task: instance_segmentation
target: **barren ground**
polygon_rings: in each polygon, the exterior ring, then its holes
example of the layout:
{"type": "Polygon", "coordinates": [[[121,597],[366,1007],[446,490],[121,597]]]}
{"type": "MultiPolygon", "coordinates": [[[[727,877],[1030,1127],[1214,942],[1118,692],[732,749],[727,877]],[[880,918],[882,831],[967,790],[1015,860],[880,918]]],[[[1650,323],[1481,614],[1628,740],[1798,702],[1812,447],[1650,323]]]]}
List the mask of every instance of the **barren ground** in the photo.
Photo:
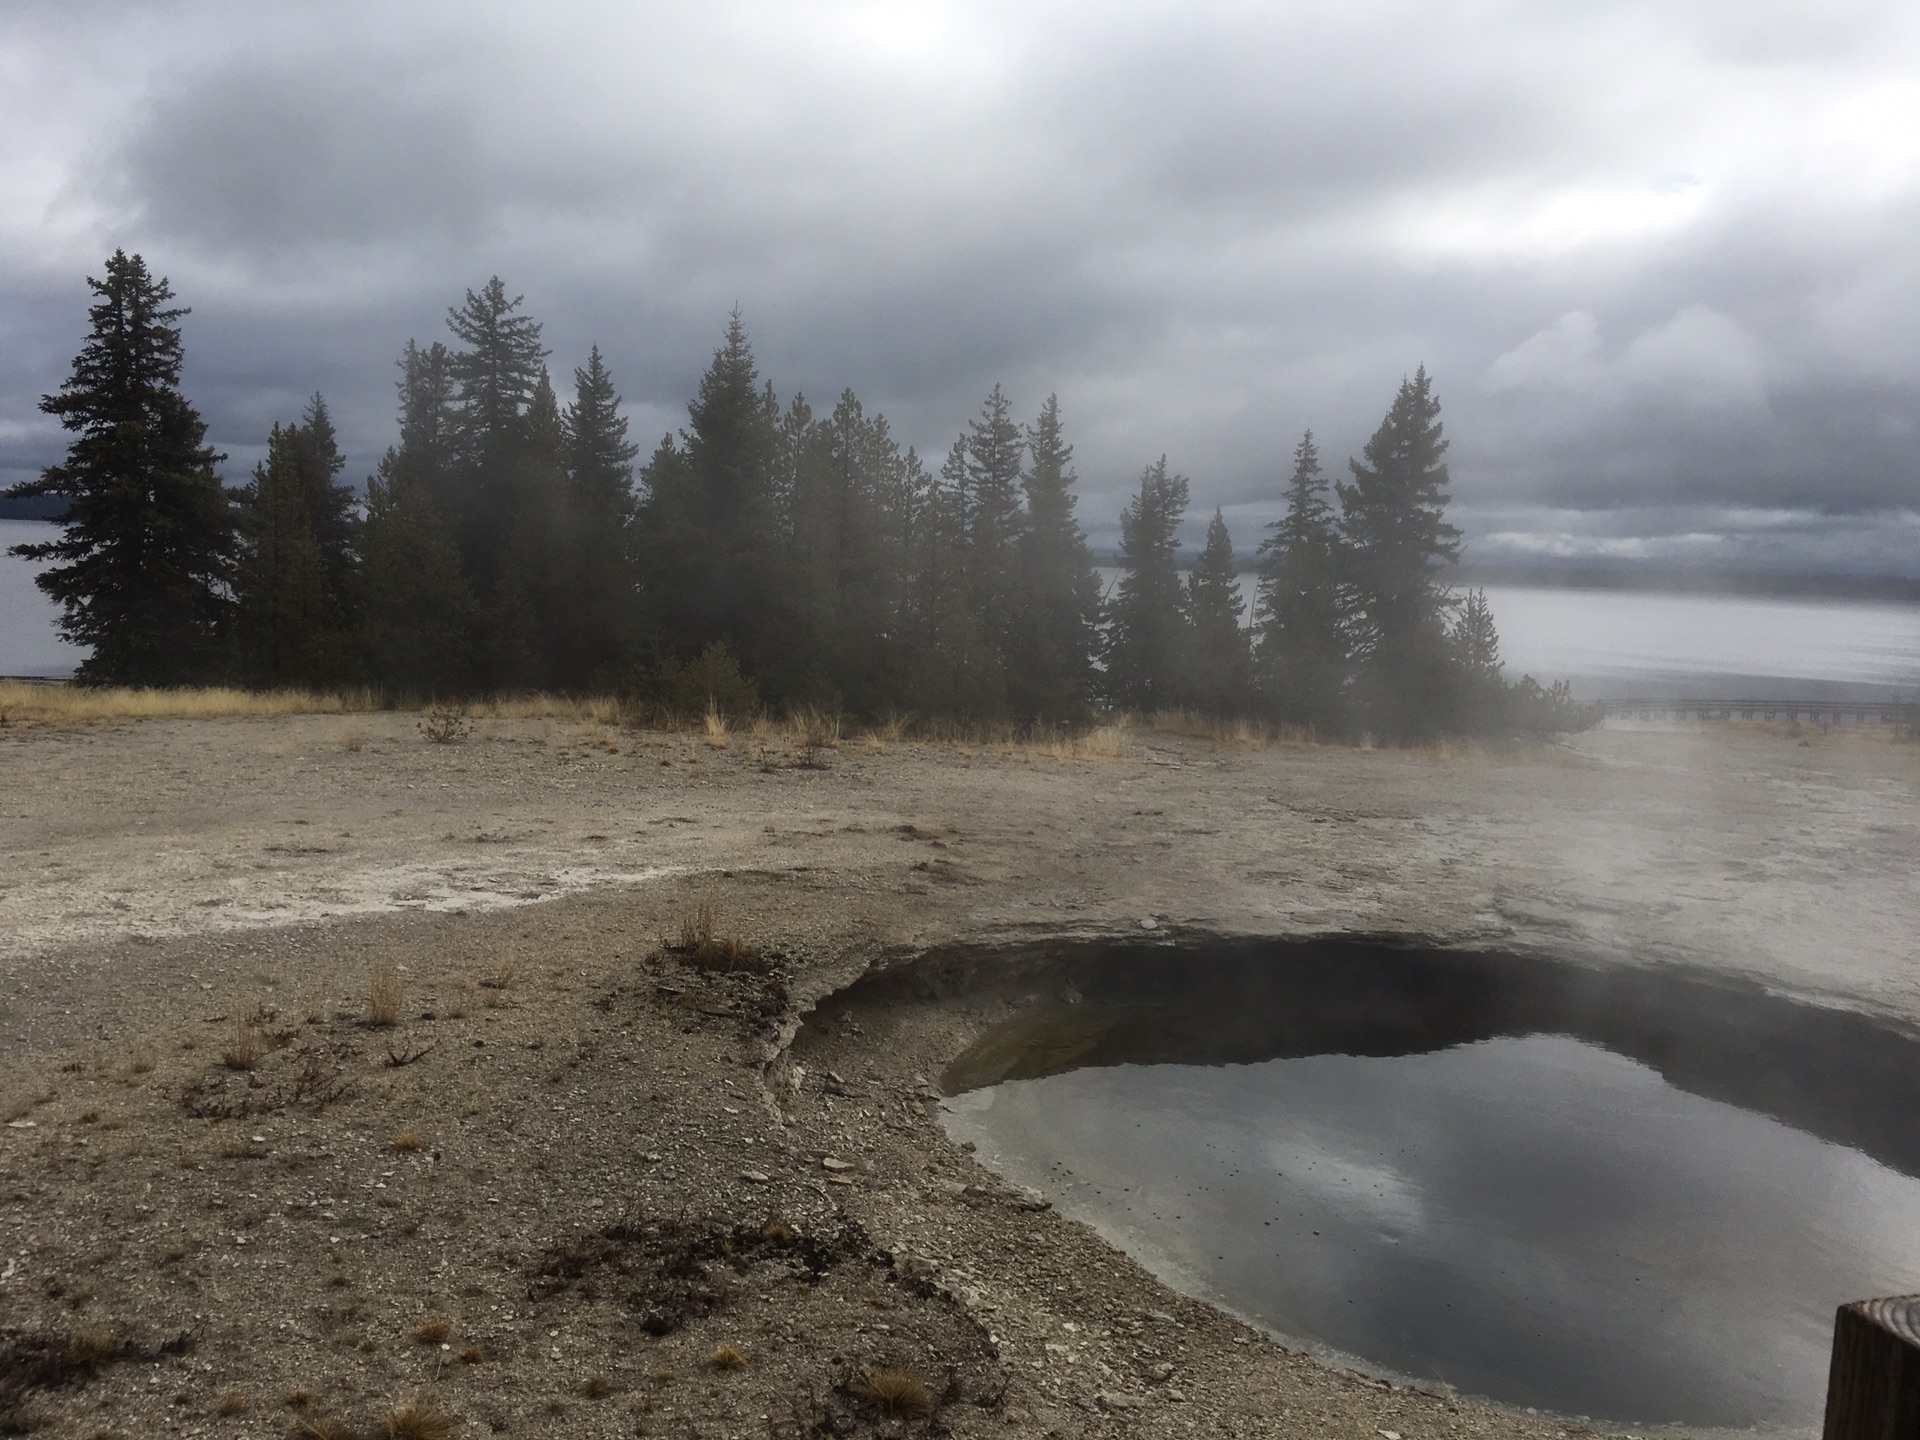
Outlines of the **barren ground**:
{"type": "Polygon", "coordinates": [[[541,721],[485,722],[463,744],[427,744],[408,715],[0,729],[0,1421],[61,1434],[275,1434],[332,1421],[366,1434],[410,1395],[453,1416],[464,1435],[1554,1435],[1583,1427],[1333,1373],[1159,1284],[1092,1234],[1004,1187],[943,1138],[931,1083],[947,1059],[1019,1000],[1017,987],[921,1004],[845,986],[934,946],[1022,947],[1064,936],[1380,932],[1574,955],[1598,964],[1692,963],[1751,975],[1783,990],[1920,1024],[1913,954],[1920,754],[1876,736],[1744,728],[1611,730],[1498,755],[1239,749],[1133,730],[1115,761],[1065,763],[1018,750],[848,742],[814,770],[755,746],[541,721]],[[700,902],[768,965],[716,973],[665,947],[700,902]],[[406,986],[398,1024],[367,1024],[369,974],[390,964],[406,986]],[[865,1377],[891,1369],[926,1383],[888,1408],[865,1377]],[[251,1070],[224,1062],[248,1016],[261,1046],[251,1070]]]}

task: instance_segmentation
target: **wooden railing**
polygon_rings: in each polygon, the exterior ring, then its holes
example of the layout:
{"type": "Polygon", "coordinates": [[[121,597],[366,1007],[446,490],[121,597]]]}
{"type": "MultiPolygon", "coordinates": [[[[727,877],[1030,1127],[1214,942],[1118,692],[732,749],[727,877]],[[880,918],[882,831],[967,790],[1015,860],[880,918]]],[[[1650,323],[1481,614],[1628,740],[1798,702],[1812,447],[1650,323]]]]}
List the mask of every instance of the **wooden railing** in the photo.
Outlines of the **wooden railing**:
{"type": "Polygon", "coordinates": [[[1600,701],[1608,718],[1650,721],[1677,720],[1807,723],[1828,726],[1894,725],[1910,732],[1920,715],[1920,705],[1904,701],[1825,701],[1745,699],[1622,699],[1600,701]]]}
{"type": "Polygon", "coordinates": [[[1907,1440],[1920,1435],[1920,1296],[1901,1296],[1858,1302],[1840,1307],[1836,1317],[1822,1440],[1907,1440]]]}

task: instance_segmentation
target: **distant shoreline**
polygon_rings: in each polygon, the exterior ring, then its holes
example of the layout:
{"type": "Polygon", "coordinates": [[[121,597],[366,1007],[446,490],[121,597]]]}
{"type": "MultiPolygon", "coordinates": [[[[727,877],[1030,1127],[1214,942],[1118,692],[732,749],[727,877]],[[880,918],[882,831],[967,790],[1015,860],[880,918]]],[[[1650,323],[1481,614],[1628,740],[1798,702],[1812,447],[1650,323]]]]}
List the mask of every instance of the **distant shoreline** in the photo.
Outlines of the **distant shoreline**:
{"type": "MultiPolygon", "coordinates": [[[[1909,604],[1920,604],[1920,578],[1878,575],[1798,574],[1746,571],[1698,571],[1670,568],[1592,565],[1468,563],[1456,566],[1445,577],[1456,589],[1491,585],[1554,590],[1587,590],[1783,599],[1820,599],[1909,604]]],[[[1113,552],[1095,552],[1095,565],[1107,569],[1118,568],[1121,558],[1113,552]]],[[[1176,559],[1182,571],[1190,570],[1199,555],[1183,551],[1176,559]]],[[[1254,572],[1251,556],[1242,556],[1239,567],[1242,578],[1254,572]]]]}

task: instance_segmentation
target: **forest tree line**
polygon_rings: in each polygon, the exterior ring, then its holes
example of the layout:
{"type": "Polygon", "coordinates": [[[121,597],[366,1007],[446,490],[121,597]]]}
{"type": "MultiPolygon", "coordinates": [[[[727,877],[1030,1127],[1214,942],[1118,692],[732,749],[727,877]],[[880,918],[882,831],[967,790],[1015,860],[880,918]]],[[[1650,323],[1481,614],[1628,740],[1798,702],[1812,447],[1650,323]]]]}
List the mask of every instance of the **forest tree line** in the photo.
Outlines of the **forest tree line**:
{"type": "Polygon", "coordinates": [[[62,634],[91,652],[76,676],[82,683],[379,689],[390,696],[446,699],[512,691],[615,692],[677,710],[813,706],[872,717],[891,712],[1046,726],[1082,724],[1100,709],[1172,710],[1391,737],[1578,724],[1564,690],[1502,682],[1494,624],[1482,594],[1455,595],[1445,582],[1460,536],[1447,521],[1446,441],[1425,370],[1406,381],[1346,479],[1328,482],[1310,433],[1295,447],[1284,507],[1251,556],[1257,599],[1245,614],[1231,535],[1216,510],[1199,561],[1183,579],[1177,557],[1190,486],[1161,459],[1146,467],[1122,516],[1118,583],[1104,596],[1076,511],[1074,456],[1053,396],[1024,424],[997,385],[934,471],[848,390],[824,413],[762,379],[737,313],[689,405],[687,425],[642,460],[597,347],[558,394],[539,327],[496,277],[449,312],[450,339],[407,344],[399,362],[398,438],[361,491],[340,481],[344,463],[323,397],[271,431],[265,457],[238,491],[224,486],[201,419],[180,392],[182,309],[139,257],[116,252],[92,287],[91,332],[67,382],[41,405],[74,434],[65,459],[7,494],[62,503],[61,536],[14,552],[50,564],[37,582],[62,608],[62,634]]]}

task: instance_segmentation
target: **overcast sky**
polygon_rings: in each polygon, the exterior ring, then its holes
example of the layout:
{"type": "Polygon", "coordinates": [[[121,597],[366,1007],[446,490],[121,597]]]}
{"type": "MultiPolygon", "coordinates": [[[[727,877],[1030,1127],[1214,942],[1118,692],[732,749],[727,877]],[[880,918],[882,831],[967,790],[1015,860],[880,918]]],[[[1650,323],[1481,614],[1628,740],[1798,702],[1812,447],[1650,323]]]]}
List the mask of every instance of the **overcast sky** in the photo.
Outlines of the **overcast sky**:
{"type": "Polygon", "coordinates": [[[683,422],[685,401],[737,302],[767,376],[824,404],[849,385],[934,466],[996,380],[1028,416],[1055,390],[1076,444],[1088,529],[1105,542],[1127,486],[1161,452],[1192,480],[1196,511],[1223,504],[1243,552],[1255,544],[1300,431],[1314,428],[1331,469],[1361,448],[1405,373],[1429,367],[1451,436],[1456,513],[1480,559],[1567,553],[1920,575],[1920,12],[1910,0],[1484,0],[1480,3],[985,3],[229,4],[7,0],[0,13],[0,480],[17,480],[64,448],[35,406],[64,376],[84,333],[85,280],[116,245],[141,252],[189,305],[187,387],[238,477],[311,391],[329,396],[359,478],[393,437],[393,362],[405,340],[443,337],[445,309],[496,272],[545,324],[558,383],[599,343],[646,445],[683,422]]]}

